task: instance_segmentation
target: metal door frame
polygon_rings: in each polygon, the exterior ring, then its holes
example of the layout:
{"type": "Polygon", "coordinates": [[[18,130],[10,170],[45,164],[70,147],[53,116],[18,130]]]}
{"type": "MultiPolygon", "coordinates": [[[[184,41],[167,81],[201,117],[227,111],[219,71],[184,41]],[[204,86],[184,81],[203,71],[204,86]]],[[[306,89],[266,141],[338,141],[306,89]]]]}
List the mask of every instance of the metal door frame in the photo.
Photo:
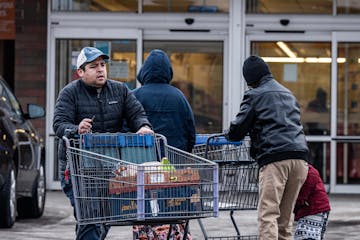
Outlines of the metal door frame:
{"type": "Polygon", "coordinates": [[[332,83],[331,93],[334,98],[332,98],[331,107],[335,111],[332,111],[331,118],[331,167],[331,176],[330,186],[331,192],[340,193],[360,193],[360,184],[338,184],[336,180],[337,176],[336,175],[337,170],[336,166],[337,158],[336,160],[337,152],[337,146],[336,146],[338,142],[356,143],[360,143],[360,136],[338,136],[337,131],[337,94],[338,90],[337,86],[338,78],[337,80],[338,74],[337,62],[338,54],[337,50],[338,48],[338,42],[360,42],[360,32],[332,32],[332,77],[331,81],[332,83]]]}

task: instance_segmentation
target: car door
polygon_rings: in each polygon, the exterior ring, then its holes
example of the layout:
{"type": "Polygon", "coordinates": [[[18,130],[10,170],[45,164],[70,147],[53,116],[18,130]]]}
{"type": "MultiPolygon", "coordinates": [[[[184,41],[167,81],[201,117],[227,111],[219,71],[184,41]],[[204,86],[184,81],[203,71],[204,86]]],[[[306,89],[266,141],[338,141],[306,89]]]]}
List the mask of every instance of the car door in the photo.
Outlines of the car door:
{"type": "Polygon", "coordinates": [[[17,151],[17,156],[13,156],[17,159],[18,173],[17,175],[22,177],[18,177],[17,188],[17,192],[27,192],[31,191],[33,180],[36,176],[37,172],[36,171],[37,166],[36,157],[36,151],[34,148],[34,139],[36,135],[33,130],[33,129],[25,119],[23,112],[20,105],[18,101],[6,85],[2,82],[3,87],[5,92],[4,95],[9,103],[10,103],[11,109],[9,109],[9,121],[12,126],[13,131],[12,131],[14,142],[14,147],[17,151]]]}

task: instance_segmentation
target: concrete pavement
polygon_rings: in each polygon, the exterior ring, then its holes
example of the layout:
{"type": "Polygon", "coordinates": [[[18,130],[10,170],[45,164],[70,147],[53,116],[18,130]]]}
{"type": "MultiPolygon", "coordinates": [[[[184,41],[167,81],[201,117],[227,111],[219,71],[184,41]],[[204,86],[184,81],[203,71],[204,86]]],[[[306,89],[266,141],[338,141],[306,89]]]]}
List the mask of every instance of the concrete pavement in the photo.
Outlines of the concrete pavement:
{"type": "MultiPolygon", "coordinates": [[[[13,228],[9,229],[0,229],[0,239],[5,240],[37,240],[41,239],[54,240],[66,240],[75,239],[74,228],[75,230],[75,222],[72,213],[72,209],[65,195],[60,191],[48,191],[44,215],[39,219],[21,219],[16,222],[13,228]]],[[[351,240],[360,239],[360,195],[330,195],[330,201],[332,209],[329,218],[329,223],[326,238],[328,240],[337,240],[342,239],[351,240]]],[[[220,212],[219,218],[208,218],[202,220],[209,236],[220,236],[222,237],[236,234],[229,217],[229,212],[220,212]]],[[[241,232],[244,235],[249,235],[256,234],[256,211],[236,211],[234,215],[241,232]]],[[[131,226],[113,226],[110,231],[107,240],[125,240],[132,239],[131,230],[131,226]]],[[[194,239],[204,239],[198,224],[196,220],[190,220],[190,230],[194,239]]]]}

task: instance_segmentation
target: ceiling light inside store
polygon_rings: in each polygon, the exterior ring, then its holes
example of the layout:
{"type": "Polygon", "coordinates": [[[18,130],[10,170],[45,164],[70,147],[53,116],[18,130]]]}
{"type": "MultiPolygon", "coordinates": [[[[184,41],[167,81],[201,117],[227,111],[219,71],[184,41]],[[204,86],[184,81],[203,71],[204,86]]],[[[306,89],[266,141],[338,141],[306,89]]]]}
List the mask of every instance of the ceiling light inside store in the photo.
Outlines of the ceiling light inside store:
{"type": "MultiPolygon", "coordinates": [[[[289,58],[291,57],[262,57],[265,62],[269,62],[288,63],[331,63],[331,58],[321,57],[320,58],[314,57],[300,58],[302,57],[289,58]]],[[[337,61],[337,63],[345,63],[347,59],[343,58],[338,58],[337,61]]],[[[360,58],[358,61],[359,61],[360,64],[360,58]]]]}
{"type": "Polygon", "coordinates": [[[266,62],[272,62],[289,63],[302,63],[306,60],[303,58],[298,58],[294,57],[296,58],[284,57],[262,57],[262,59],[266,62]]]}
{"type": "MultiPolygon", "coordinates": [[[[291,50],[287,44],[282,41],[275,42],[278,46],[288,57],[263,57],[264,61],[269,62],[290,63],[331,63],[333,58],[329,57],[297,57],[297,53],[291,50]]],[[[346,62],[346,58],[337,58],[337,63],[344,63],[346,62]]],[[[275,48],[275,52],[280,55],[278,52],[278,48],[275,48]]],[[[330,56],[330,51],[326,53],[330,56]]],[[[358,63],[360,63],[360,59],[358,59],[358,63]]]]}
{"type": "Polygon", "coordinates": [[[295,53],[292,51],[290,49],[284,42],[280,41],[279,40],[276,44],[291,58],[295,58],[297,57],[295,53]]]}

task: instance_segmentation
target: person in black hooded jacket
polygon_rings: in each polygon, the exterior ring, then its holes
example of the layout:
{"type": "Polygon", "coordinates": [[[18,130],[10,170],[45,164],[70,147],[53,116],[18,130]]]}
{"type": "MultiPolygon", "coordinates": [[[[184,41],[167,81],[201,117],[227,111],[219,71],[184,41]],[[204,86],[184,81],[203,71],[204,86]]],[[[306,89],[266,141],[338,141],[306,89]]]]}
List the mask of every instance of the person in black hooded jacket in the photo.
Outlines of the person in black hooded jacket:
{"type": "Polygon", "coordinates": [[[308,157],[309,153],[302,124],[300,120],[300,110],[296,99],[292,93],[274,79],[267,64],[259,56],[251,56],[243,63],[243,75],[250,89],[246,91],[239,112],[226,132],[227,138],[235,141],[243,139],[248,132],[251,139],[250,155],[259,163],[259,200],[258,211],[259,235],[261,240],[276,240],[291,239],[293,222],[292,213],[300,189],[306,179],[308,170],[308,157]]]}
{"type": "Polygon", "coordinates": [[[193,113],[189,103],[183,93],[179,89],[169,84],[173,76],[172,66],[165,52],[158,49],[156,49],[151,51],[149,55],[138,73],[137,78],[142,85],[142,87],[134,90],[134,94],[139,101],[143,106],[146,112],[148,118],[153,127],[154,132],[164,135],[167,138],[168,144],[175,147],[188,152],[191,152],[195,142],[195,125],[193,113]]]}

